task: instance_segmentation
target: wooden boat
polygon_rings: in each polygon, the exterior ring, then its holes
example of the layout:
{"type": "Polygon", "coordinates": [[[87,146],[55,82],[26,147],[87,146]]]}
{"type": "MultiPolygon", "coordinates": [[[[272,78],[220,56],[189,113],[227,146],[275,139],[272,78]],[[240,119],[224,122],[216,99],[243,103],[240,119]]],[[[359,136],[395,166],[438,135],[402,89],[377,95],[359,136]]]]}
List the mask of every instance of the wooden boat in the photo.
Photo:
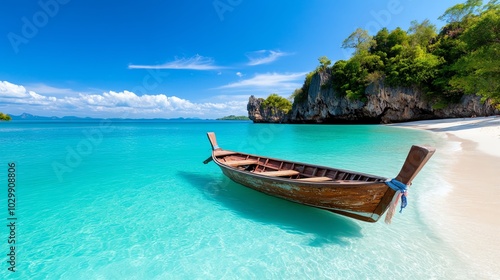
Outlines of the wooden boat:
{"type": "MultiPolygon", "coordinates": [[[[212,156],[204,161],[205,164],[213,160],[221,169],[224,174],[232,180],[245,186],[264,193],[298,203],[323,209],[352,218],[369,222],[376,222],[382,216],[398,193],[387,184],[388,178],[339,169],[254,155],[221,149],[217,144],[216,137],[212,131],[207,134],[212,147],[212,156]]],[[[395,179],[406,185],[410,186],[411,182],[435,151],[434,148],[422,146],[412,146],[404,164],[401,170],[395,179]]]]}

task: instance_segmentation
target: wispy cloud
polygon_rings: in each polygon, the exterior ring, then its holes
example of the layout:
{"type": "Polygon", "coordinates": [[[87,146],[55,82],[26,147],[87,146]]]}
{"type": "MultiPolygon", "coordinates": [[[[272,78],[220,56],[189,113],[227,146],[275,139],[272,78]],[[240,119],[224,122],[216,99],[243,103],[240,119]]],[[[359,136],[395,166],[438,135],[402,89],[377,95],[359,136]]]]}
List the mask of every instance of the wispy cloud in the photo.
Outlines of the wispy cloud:
{"type": "Polygon", "coordinates": [[[246,115],[246,106],[247,100],[241,99],[234,99],[230,96],[208,99],[204,102],[195,102],[175,96],[168,96],[164,94],[148,95],[139,95],[127,90],[120,92],[110,91],[99,94],[80,93],[75,96],[50,96],[29,91],[23,86],[4,81],[0,83],[0,111],[12,114],[19,114],[26,112],[34,114],[63,116],[68,115],[99,117],[135,117],[146,118],[169,117],[194,117],[213,118],[231,114],[238,115],[246,115]]]}
{"type": "Polygon", "coordinates": [[[127,67],[130,69],[175,69],[180,70],[184,69],[191,70],[211,70],[222,69],[226,67],[224,67],[215,65],[214,60],[211,58],[205,57],[198,55],[190,58],[177,58],[173,61],[158,65],[136,65],[132,64],[127,67]]]}
{"type": "Polygon", "coordinates": [[[236,75],[241,78],[242,76],[243,78],[243,74],[241,72],[237,72],[236,75]]]}
{"type": "Polygon", "coordinates": [[[272,62],[283,56],[290,55],[289,53],[282,52],[278,51],[268,50],[261,50],[257,51],[246,53],[247,58],[248,57],[249,61],[246,65],[253,66],[270,63],[272,62]]]}
{"type": "Polygon", "coordinates": [[[30,84],[26,85],[26,89],[33,91],[39,94],[61,95],[75,95],[75,96],[83,92],[79,91],[78,91],[68,88],[63,88],[55,87],[48,85],[40,83],[36,83],[38,84],[30,84]]]}
{"type": "Polygon", "coordinates": [[[280,92],[292,90],[301,86],[304,78],[307,72],[301,72],[299,73],[291,73],[283,74],[275,73],[257,74],[253,77],[249,79],[242,80],[237,82],[218,87],[218,89],[267,89],[280,92]]]}

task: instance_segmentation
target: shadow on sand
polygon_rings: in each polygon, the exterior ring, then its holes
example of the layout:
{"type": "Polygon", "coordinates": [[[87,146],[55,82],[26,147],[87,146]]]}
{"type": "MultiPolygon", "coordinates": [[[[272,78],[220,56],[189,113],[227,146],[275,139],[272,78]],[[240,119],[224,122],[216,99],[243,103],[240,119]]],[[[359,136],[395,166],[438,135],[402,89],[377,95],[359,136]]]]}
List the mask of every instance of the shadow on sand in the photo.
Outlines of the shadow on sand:
{"type": "Polygon", "coordinates": [[[361,228],[357,223],[349,219],[334,214],[327,211],[294,203],[281,199],[266,195],[257,191],[252,190],[230,180],[223,175],[179,171],[179,175],[191,185],[197,189],[210,200],[212,200],[236,214],[244,218],[249,219],[266,224],[273,224],[282,229],[290,233],[312,236],[306,245],[318,247],[327,244],[334,244],[347,245],[349,239],[362,237],[361,228]]]}

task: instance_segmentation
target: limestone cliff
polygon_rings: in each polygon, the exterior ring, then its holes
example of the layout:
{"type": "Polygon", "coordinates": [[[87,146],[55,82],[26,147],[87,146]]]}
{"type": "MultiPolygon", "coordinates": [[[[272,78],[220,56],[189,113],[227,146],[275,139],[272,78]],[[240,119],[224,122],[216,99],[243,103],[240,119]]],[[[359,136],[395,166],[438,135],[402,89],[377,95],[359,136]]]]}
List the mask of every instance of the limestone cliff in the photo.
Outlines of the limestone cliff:
{"type": "Polygon", "coordinates": [[[307,92],[307,97],[301,102],[294,102],[291,113],[285,114],[266,108],[262,108],[261,104],[263,100],[251,96],[247,107],[250,119],[256,122],[280,122],[303,123],[389,123],[427,119],[484,116],[499,114],[498,110],[488,102],[482,103],[479,96],[465,95],[458,104],[449,105],[444,108],[434,109],[431,102],[425,98],[424,94],[417,88],[386,87],[383,82],[369,85],[366,89],[366,101],[351,100],[339,94],[329,86],[331,75],[324,72],[319,72],[313,76],[307,92]]]}

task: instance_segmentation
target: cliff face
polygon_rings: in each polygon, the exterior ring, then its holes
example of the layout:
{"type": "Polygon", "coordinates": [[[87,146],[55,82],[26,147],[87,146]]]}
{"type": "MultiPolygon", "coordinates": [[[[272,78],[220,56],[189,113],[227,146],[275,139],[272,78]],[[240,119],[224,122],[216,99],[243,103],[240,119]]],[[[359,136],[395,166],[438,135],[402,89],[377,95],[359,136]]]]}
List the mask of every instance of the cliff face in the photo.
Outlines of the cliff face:
{"type": "Polygon", "coordinates": [[[489,103],[480,103],[480,97],[468,95],[463,97],[459,104],[453,104],[441,109],[433,109],[431,103],[425,99],[422,92],[417,89],[407,88],[395,88],[387,87],[382,83],[369,85],[366,90],[366,101],[354,101],[342,96],[334,91],[330,86],[324,86],[331,78],[330,74],[321,72],[313,76],[308,91],[307,99],[299,103],[294,103],[290,114],[276,114],[271,110],[263,110],[255,97],[250,97],[248,107],[249,117],[255,122],[281,122],[304,123],[343,123],[347,122],[360,123],[388,123],[439,118],[450,118],[495,115],[500,113],[497,109],[489,103]]]}

